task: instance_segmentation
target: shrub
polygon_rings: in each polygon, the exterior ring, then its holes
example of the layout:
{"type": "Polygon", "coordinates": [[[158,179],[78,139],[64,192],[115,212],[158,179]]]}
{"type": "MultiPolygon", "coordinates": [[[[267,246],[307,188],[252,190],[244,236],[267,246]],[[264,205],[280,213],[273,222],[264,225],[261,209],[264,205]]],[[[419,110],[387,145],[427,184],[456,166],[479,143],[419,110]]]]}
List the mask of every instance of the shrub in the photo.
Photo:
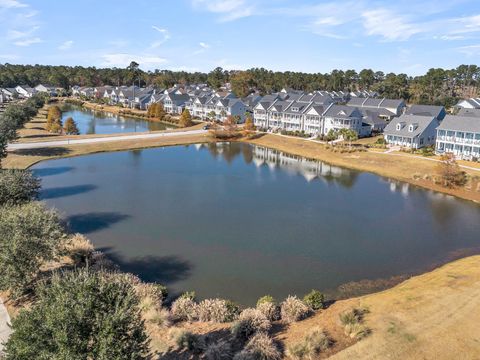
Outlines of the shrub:
{"type": "Polygon", "coordinates": [[[100,272],[91,272],[83,270],[53,275],[50,284],[42,282],[38,289],[38,299],[32,308],[22,311],[12,322],[12,333],[5,347],[6,359],[24,360],[31,359],[119,359],[146,359],[149,355],[148,342],[139,308],[139,300],[132,285],[124,278],[100,272]]]}
{"type": "Polygon", "coordinates": [[[282,356],[276,345],[275,345],[273,341],[267,334],[263,333],[258,333],[250,339],[245,347],[241,352],[236,354],[233,359],[236,360],[280,360],[282,356]]]}
{"type": "Polygon", "coordinates": [[[181,330],[174,334],[174,339],[176,344],[179,349],[186,349],[194,353],[201,353],[205,348],[205,342],[203,336],[198,335],[186,330],[181,330]]]}
{"type": "Polygon", "coordinates": [[[6,290],[10,289],[14,298],[23,294],[30,289],[40,270],[41,265],[57,257],[64,246],[65,235],[57,213],[51,210],[47,210],[41,203],[34,202],[9,208],[5,207],[0,207],[0,290],[6,290]]]}
{"type": "Polygon", "coordinates": [[[218,341],[218,342],[210,344],[206,349],[205,354],[204,354],[206,359],[209,360],[228,360],[232,359],[232,352],[230,344],[226,341],[218,341]]]}
{"type": "Polygon", "coordinates": [[[452,188],[465,185],[466,181],[466,172],[462,171],[457,163],[453,154],[447,153],[441,157],[441,162],[437,166],[437,172],[440,177],[442,183],[444,187],[452,188]]]}
{"type": "Polygon", "coordinates": [[[38,196],[40,188],[40,180],[33,175],[31,171],[25,170],[3,169],[5,170],[0,170],[0,206],[10,205],[16,205],[35,200],[38,196]]]}
{"type": "Polygon", "coordinates": [[[257,333],[262,332],[268,332],[271,327],[271,323],[263,313],[256,309],[249,308],[241,312],[239,316],[237,321],[232,325],[231,330],[233,336],[238,340],[243,341],[247,340],[257,333]]]}
{"type": "Polygon", "coordinates": [[[323,309],[325,304],[324,303],[324,296],[320,291],[316,290],[312,290],[311,292],[304,296],[303,301],[305,304],[309,306],[312,310],[316,310],[323,309]]]}
{"type": "Polygon", "coordinates": [[[72,117],[68,117],[65,122],[64,125],[63,129],[66,135],[79,135],[79,133],[80,133],[76,123],[73,119],[72,117]]]}
{"type": "Polygon", "coordinates": [[[214,322],[221,323],[233,321],[237,317],[238,313],[238,308],[231,306],[226,300],[218,299],[207,299],[198,304],[198,316],[200,321],[207,322],[214,322]]]}
{"type": "Polygon", "coordinates": [[[295,296],[289,296],[281,303],[281,319],[286,322],[289,323],[301,320],[308,316],[309,312],[308,306],[295,296]]]}
{"type": "Polygon", "coordinates": [[[180,296],[180,298],[185,298],[190,299],[194,301],[196,300],[196,295],[195,291],[189,291],[182,293],[180,296]]]}
{"type": "Polygon", "coordinates": [[[198,319],[199,313],[198,309],[199,307],[197,303],[193,299],[189,297],[184,297],[182,296],[173,302],[171,309],[172,316],[177,320],[182,321],[193,321],[198,319]]]}

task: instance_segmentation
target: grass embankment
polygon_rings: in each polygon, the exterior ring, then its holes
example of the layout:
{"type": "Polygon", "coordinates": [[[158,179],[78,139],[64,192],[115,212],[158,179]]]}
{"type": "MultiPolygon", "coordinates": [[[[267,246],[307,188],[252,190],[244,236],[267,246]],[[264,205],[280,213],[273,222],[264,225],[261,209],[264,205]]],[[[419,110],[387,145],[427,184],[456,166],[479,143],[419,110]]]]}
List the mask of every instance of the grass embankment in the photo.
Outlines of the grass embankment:
{"type": "MultiPolygon", "coordinates": [[[[318,143],[290,137],[284,137],[268,134],[261,137],[246,141],[250,143],[275,149],[292,154],[318,160],[324,161],[334,165],[377,174],[386,177],[406,182],[429,189],[459,197],[468,200],[480,202],[480,172],[473,170],[461,169],[473,177],[478,177],[478,180],[471,182],[469,186],[450,189],[434,183],[430,178],[437,173],[436,167],[438,163],[430,160],[424,157],[402,153],[387,154],[375,152],[359,152],[347,153],[333,152],[325,149],[325,145],[318,143]]],[[[465,162],[468,167],[473,164],[465,162]]]]}

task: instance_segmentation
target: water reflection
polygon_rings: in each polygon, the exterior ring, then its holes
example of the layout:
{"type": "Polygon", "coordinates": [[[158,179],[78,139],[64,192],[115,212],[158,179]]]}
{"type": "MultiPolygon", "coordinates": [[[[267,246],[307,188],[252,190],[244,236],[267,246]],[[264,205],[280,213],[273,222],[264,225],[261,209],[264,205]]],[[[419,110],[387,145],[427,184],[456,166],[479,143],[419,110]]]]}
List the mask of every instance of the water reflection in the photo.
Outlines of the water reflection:
{"type": "Polygon", "coordinates": [[[256,167],[268,166],[271,171],[279,170],[284,171],[293,175],[300,175],[304,177],[307,182],[318,180],[329,182],[333,181],[345,187],[349,188],[354,185],[359,173],[355,171],[327,164],[323,162],[294,155],[273,149],[258,146],[224,142],[225,143],[217,143],[199,144],[195,145],[196,150],[207,149],[214,158],[221,158],[230,164],[236,158],[241,154],[245,163],[249,164],[254,163],[256,167]]]}
{"type": "Polygon", "coordinates": [[[143,120],[139,118],[124,116],[96,110],[89,109],[69,104],[62,105],[62,108],[63,113],[62,118],[64,122],[68,117],[72,117],[76,122],[80,132],[80,134],[107,134],[114,133],[137,132],[156,131],[176,128],[173,125],[157,122],[143,120]]]}

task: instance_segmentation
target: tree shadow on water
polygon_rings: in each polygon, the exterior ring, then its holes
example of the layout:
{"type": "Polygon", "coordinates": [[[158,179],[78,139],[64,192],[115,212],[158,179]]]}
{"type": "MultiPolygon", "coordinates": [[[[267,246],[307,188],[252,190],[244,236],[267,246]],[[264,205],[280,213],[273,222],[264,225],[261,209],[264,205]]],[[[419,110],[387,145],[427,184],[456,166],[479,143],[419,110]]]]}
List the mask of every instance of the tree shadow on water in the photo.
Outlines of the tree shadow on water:
{"type": "Polygon", "coordinates": [[[192,270],[192,264],[188,261],[174,255],[164,256],[149,255],[140,257],[130,258],[126,258],[118,254],[111,248],[106,247],[108,248],[99,248],[98,250],[105,254],[109,259],[119,266],[122,271],[132,273],[138,276],[145,282],[156,282],[165,285],[170,285],[176,282],[187,279],[190,275],[192,270]]]}
{"type": "Polygon", "coordinates": [[[74,167],[68,166],[65,166],[61,167],[56,167],[44,168],[32,169],[33,174],[36,176],[40,177],[44,177],[63,174],[71,171],[75,168],[74,167]]]}
{"type": "Polygon", "coordinates": [[[72,232],[77,233],[81,233],[86,234],[94,232],[100,230],[108,228],[112,225],[130,218],[130,215],[123,214],[115,212],[93,212],[89,213],[81,214],[69,216],[66,220],[68,227],[72,232]]]}
{"type": "Polygon", "coordinates": [[[40,199],[50,199],[59,198],[76,195],[85,193],[96,189],[98,187],[89,183],[85,185],[79,185],[63,187],[56,187],[52,188],[42,189],[40,193],[40,199]]]}
{"type": "Polygon", "coordinates": [[[18,149],[13,151],[12,153],[17,155],[28,156],[59,156],[68,154],[72,151],[64,147],[45,147],[43,148],[20,149],[18,149]]]}

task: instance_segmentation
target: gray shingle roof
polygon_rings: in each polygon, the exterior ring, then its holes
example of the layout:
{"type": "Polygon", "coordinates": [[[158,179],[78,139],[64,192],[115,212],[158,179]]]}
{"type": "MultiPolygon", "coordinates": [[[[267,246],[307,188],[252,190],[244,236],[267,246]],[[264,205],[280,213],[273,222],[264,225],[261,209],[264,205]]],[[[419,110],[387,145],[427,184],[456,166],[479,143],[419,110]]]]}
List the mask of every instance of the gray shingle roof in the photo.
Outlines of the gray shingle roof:
{"type": "Polygon", "coordinates": [[[406,115],[405,114],[397,118],[395,118],[384,128],[384,133],[390,135],[394,135],[408,137],[415,137],[419,135],[430,125],[432,121],[436,121],[433,116],[406,115]],[[413,125],[412,124],[416,126],[413,132],[409,132],[409,125],[413,125]],[[398,123],[402,123],[402,128],[399,130],[396,129],[398,123]]]}
{"type": "Polygon", "coordinates": [[[480,118],[476,117],[460,116],[447,115],[441,123],[437,129],[442,130],[449,130],[471,132],[475,132],[480,133],[480,118]]]}
{"type": "Polygon", "coordinates": [[[405,113],[406,114],[411,115],[432,116],[436,117],[438,120],[442,120],[444,118],[445,114],[445,109],[443,106],[421,105],[413,105],[407,109],[405,113]]]}
{"type": "Polygon", "coordinates": [[[475,117],[479,117],[480,119],[480,109],[471,109],[461,108],[458,113],[457,115],[460,116],[475,117]]]}
{"type": "Polygon", "coordinates": [[[362,115],[358,108],[350,106],[342,105],[333,105],[326,111],[324,115],[326,116],[333,117],[346,117],[344,118],[353,117],[362,117],[362,115]]]}

